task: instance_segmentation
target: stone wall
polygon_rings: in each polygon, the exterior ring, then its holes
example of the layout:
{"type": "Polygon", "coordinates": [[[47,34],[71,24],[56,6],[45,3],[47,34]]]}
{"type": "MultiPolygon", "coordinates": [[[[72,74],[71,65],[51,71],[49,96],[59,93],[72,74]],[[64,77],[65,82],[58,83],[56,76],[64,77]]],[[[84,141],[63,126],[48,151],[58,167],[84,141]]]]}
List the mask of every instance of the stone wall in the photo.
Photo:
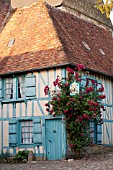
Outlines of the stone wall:
{"type": "MultiPolygon", "coordinates": [[[[28,6],[33,3],[40,1],[38,0],[11,0],[11,4],[13,9],[16,8],[27,6],[28,6]]],[[[61,4],[63,0],[41,0],[45,2],[46,2],[51,5],[53,6],[57,6],[61,4]]]]}
{"type": "Polygon", "coordinates": [[[101,14],[100,11],[95,8],[95,6],[96,0],[63,0],[63,4],[62,4],[66,9],[67,10],[73,13],[74,13],[74,11],[81,13],[88,17],[90,17],[90,18],[95,20],[109,27],[111,27],[111,23],[109,19],[106,18],[106,16],[101,14]]]}

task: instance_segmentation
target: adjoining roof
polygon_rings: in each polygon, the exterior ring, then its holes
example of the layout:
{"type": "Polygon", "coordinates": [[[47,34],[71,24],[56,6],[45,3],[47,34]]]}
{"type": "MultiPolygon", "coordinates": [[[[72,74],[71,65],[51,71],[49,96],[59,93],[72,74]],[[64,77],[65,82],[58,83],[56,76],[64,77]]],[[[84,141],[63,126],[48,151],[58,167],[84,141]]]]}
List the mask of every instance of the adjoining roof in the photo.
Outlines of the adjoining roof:
{"type": "Polygon", "coordinates": [[[63,0],[63,4],[62,4],[66,9],[67,10],[71,11],[73,14],[73,12],[78,11],[80,13],[84,14],[85,16],[89,16],[88,17],[93,19],[94,20],[98,21],[99,23],[103,23],[105,25],[109,27],[112,27],[110,20],[111,19],[106,18],[106,15],[104,14],[100,14],[102,13],[98,10],[97,10],[95,6],[96,6],[96,4],[97,0],[63,0]]]}
{"type": "Polygon", "coordinates": [[[81,63],[92,70],[97,71],[113,76],[113,54],[113,39],[108,31],[104,29],[93,24],[80,19],[76,17],[71,14],[67,13],[55,8],[41,2],[39,2],[27,7],[21,8],[16,10],[0,35],[0,75],[8,73],[12,73],[16,72],[27,71],[35,69],[44,68],[58,65],[73,64],[77,64],[81,63]]]}
{"type": "Polygon", "coordinates": [[[7,0],[0,0],[0,28],[1,28],[4,20],[6,16],[10,6],[10,2],[7,0]]]}

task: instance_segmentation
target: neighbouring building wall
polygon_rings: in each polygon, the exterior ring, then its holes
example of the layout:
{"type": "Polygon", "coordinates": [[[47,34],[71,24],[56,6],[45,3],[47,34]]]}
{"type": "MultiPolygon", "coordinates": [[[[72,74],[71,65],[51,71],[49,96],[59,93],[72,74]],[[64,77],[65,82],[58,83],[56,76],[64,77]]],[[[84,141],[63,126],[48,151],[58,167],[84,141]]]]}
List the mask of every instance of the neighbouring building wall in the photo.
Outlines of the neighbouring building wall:
{"type": "MultiPolygon", "coordinates": [[[[38,2],[40,0],[26,0],[28,1],[24,0],[11,0],[11,4],[12,8],[17,8],[21,7],[28,6],[31,4],[35,2],[38,2]]],[[[61,4],[63,0],[53,0],[55,1],[51,0],[44,0],[44,2],[46,2],[51,5],[53,6],[57,6],[61,4]]]]}
{"type": "Polygon", "coordinates": [[[24,0],[11,0],[11,5],[13,9],[16,8],[23,7],[24,6],[28,6],[33,3],[36,2],[40,1],[38,0],[26,0],[28,1],[24,0]]]}
{"type": "Polygon", "coordinates": [[[0,33],[1,31],[4,26],[6,21],[9,14],[8,14],[10,7],[10,0],[0,0],[0,33]]]}
{"type": "Polygon", "coordinates": [[[65,8],[65,9],[74,14],[78,13],[78,15],[82,14],[86,16],[87,18],[91,18],[91,19],[96,21],[100,24],[107,26],[109,29],[109,27],[111,28],[112,26],[109,18],[108,20],[105,15],[101,14],[101,12],[95,8],[95,4],[97,0],[78,0],[80,1],[76,0],[63,0],[63,2],[62,6],[66,7],[65,8]]]}

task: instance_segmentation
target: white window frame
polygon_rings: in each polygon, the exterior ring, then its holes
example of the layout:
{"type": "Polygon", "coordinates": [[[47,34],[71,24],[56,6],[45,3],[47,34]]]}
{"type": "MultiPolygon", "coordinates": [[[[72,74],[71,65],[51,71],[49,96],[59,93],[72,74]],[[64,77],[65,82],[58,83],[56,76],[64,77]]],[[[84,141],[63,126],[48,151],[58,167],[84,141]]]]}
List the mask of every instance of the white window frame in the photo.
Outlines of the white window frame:
{"type": "Polygon", "coordinates": [[[19,122],[20,124],[20,129],[19,127],[20,131],[20,144],[23,145],[33,144],[33,121],[31,120],[23,120],[19,122]]]}
{"type": "Polygon", "coordinates": [[[8,77],[10,78],[5,78],[4,81],[4,99],[7,100],[13,99],[13,77],[8,77]],[[8,98],[8,96],[9,96],[9,97],[8,98]]]}

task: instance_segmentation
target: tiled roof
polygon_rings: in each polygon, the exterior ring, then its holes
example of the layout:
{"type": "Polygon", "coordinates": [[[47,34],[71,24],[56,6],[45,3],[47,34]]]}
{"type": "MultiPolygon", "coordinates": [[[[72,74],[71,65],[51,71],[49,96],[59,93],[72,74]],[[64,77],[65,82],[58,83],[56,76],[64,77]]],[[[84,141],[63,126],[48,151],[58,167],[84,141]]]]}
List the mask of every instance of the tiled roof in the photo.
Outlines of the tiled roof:
{"type": "Polygon", "coordinates": [[[82,20],[70,14],[54,8],[41,2],[39,2],[27,7],[21,8],[16,10],[0,35],[0,74],[12,73],[17,72],[30,70],[59,65],[68,64],[76,64],[80,63],[84,64],[87,68],[107,74],[113,76],[113,54],[113,39],[110,33],[104,29],[93,24],[82,20]],[[12,45],[10,44],[12,41],[12,45]]]}
{"type": "Polygon", "coordinates": [[[38,3],[35,3],[29,7],[26,7],[18,9],[15,12],[12,16],[10,20],[6,25],[0,35],[0,74],[10,73],[14,72],[18,72],[26,70],[36,69],[42,67],[50,66],[64,63],[68,62],[63,51],[62,45],[60,42],[55,29],[53,26],[51,19],[48,13],[48,10],[45,5],[41,2],[38,3]],[[8,47],[9,42],[14,40],[14,44],[12,46],[8,47]]]}
{"type": "Polygon", "coordinates": [[[110,32],[103,28],[95,25],[89,22],[83,20],[76,17],[71,14],[56,10],[51,7],[49,7],[49,13],[51,17],[55,27],[57,31],[57,35],[58,35],[64,48],[64,50],[69,59],[70,63],[77,64],[81,63],[85,65],[86,67],[99,72],[113,76],[113,38],[110,32]],[[89,50],[85,47],[85,42],[86,44],[90,48],[89,50]]]}
{"type": "Polygon", "coordinates": [[[1,27],[3,22],[7,14],[8,10],[10,6],[10,3],[8,1],[4,0],[0,0],[0,29],[1,27]]]}

